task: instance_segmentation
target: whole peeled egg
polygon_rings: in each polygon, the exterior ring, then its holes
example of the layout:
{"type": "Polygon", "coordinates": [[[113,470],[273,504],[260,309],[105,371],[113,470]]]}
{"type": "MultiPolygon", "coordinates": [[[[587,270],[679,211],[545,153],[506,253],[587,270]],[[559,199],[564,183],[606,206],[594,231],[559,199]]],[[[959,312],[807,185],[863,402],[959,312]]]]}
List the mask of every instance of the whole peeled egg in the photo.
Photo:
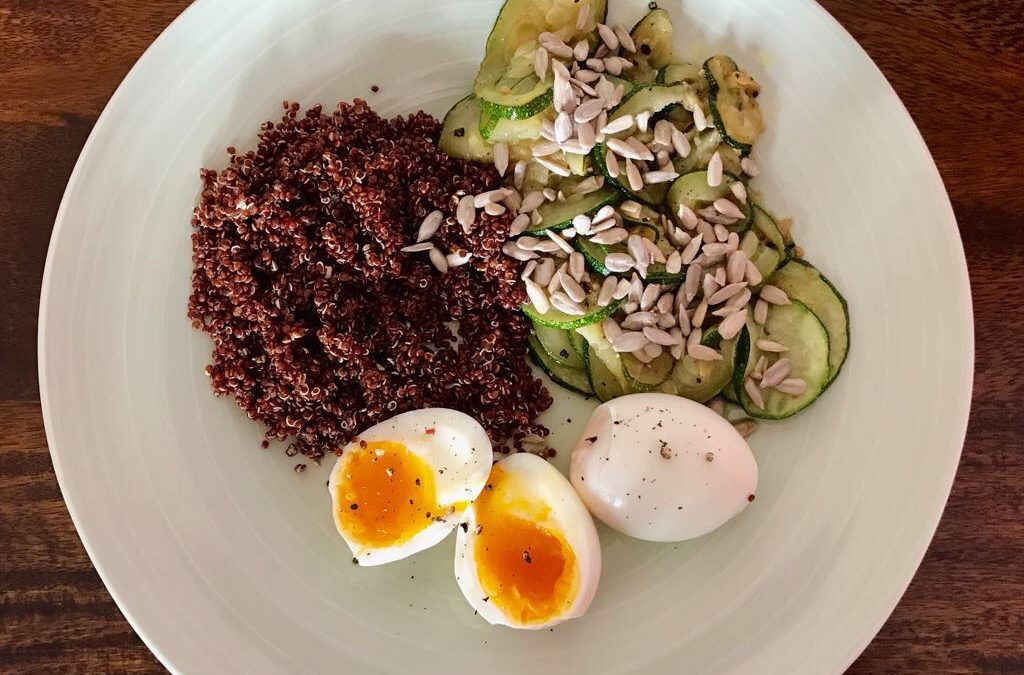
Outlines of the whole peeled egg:
{"type": "Polygon", "coordinates": [[[705,406],[678,396],[656,393],[642,393],[615,398],[597,407],[571,456],[570,481],[593,514],[610,527],[636,538],[659,542],[682,541],[710,533],[738,514],[753,500],[758,481],[758,466],[746,441],[727,420],[705,406]]]}
{"type": "Polygon", "coordinates": [[[344,448],[332,471],[328,485],[335,525],[360,565],[377,565],[401,559],[435,545],[446,537],[459,523],[468,504],[478,496],[486,483],[492,462],[492,447],[485,430],[472,418],[458,411],[440,408],[427,408],[397,415],[362,432],[344,448]]]}
{"type": "Polygon", "coordinates": [[[466,512],[464,523],[457,532],[455,571],[457,583],[471,606],[489,623],[528,629],[545,628],[582,615],[589,607],[596,591],[601,569],[601,548],[592,518],[566,478],[548,462],[535,455],[521,453],[506,457],[494,465],[483,491],[466,512]]]}

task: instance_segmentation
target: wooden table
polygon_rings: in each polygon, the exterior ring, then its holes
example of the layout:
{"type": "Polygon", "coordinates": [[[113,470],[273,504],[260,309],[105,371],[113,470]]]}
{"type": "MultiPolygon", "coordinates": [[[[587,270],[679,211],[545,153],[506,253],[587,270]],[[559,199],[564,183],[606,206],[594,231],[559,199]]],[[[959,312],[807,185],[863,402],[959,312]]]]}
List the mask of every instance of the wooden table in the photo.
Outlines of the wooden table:
{"type": "MultiPolygon", "coordinates": [[[[961,465],[946,513],[923,564],[899,607],[850,673],[1024,673],[1024,347],[1019,340],[1024,311],[1024,153],[1024,8],[1020,0],[966,1],[828,0],[825,5],[873,56],[907,105],[936,159],[956,211],[970,267],[976,319],[977,363],[972,417],[961,465]]],[[[160,666],[117,610],[85,554],[59,493],[42,428],[35,360],[37,298],[48,239],[64,186],[86,137],[109,96],[143,50],[187,4],[189,0],[0,0],[0,321],[0,672],[161,672],[160,666]]]]}

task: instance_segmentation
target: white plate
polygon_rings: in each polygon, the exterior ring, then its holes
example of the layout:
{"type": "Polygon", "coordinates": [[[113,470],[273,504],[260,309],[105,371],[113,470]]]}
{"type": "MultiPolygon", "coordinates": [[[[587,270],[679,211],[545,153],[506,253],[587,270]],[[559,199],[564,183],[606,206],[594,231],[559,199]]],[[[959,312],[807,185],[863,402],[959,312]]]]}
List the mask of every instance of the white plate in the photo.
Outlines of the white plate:
{"type": "MultiPolygon", "coordinates": [[[[389,115],[424,108],[439,115],[469,87],[498,3],[477,1],[203,0],[184,13],[146,53],[110,102],[81,156],[59,212],[47,262],[40,318],[40,381],[48,438],[63,493],[92,561],[130,622],[162,661],[176,672],[598,673],[840,673],[877,632],[912,577],[938,522],[957,464],[967,420],[972,374],[972,317],[965,263],[953,216],[935,167],[907,113],[872,62],[832,18],[811,2],[693,0],[669,3],[682,53],[697,56],[718,48],[734,55],[762,81],[769,130],[755,152],[766,172],[758,181],[772,208],[795,215],[800,243],[848,297],[853,319],[851,356],[838,383],[811,410],[786,423],[766,426],[752,441],[762,470],[758,500],[743,515],[712,535],[679,546],[645,544],[602,532],[606,567],[597,599],[587,617],[539,635],[492,628],[472,615],[452,579],[452,540],[403,563],[371,569],[355,568],[330,519],[325,467],[296,476],[292,459],[259,450],[261,431],[227,400],[214,398],[202,371],[211,346],[185,319],[190,267],[190,209],[198,197],[198,167],[224,165],[226,146],[250,147],[259,122],[278,117],[282,99],[327,103],[362,95],[389,115]]],[[[548,416],[564,451],[583,421],[588,407],[564,394],[548,416]]],[[[641,15],[645,2],[613,0],[613,19],[629,25],[641,15]]]]}

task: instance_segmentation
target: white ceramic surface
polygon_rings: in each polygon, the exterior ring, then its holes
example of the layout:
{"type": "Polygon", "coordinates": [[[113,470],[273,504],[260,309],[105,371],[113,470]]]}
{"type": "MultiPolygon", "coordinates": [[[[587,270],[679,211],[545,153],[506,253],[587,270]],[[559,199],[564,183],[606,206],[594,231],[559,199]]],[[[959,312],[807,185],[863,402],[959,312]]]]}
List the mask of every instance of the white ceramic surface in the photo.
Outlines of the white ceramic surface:
{"type": "MultiPolygon", "coordinates": [[[[332,525],[324,484],[329,467],[295,475],[291,459],[258,449],[261,432],[229,400],[213,398],[202,371],[211,347],[185,320],[190,268],[190,210],[198,195],[198,167],[224,165],[226,146],[250,147],[259,122],[279,116],[281,99],[328,103],[363,95],[385,114],[424,108],[439,115],[469,87],[497,1],[201,0],[181,16],[142,58],[110,102],[84,149],[60,209],[46,267],[39,327],[40,380],[48,438],[63,493],[91,558],[132,625],[170,670],[183,673],[277,672],[414,673],[839,673],[864,648],[903,593],[933,534],[957,465],[969,407],[972,366],[972,318],[965,264],[948,198],[921,138],[888,84],[854,41],[819,6],[805,0],[692,0],[665,2],[675,21],[680,52],[695,57],[719,48],[734,55],[760,78],[769,129],[755,153],[766,171],[757,181],[772,208],[796,216],[796,233],[810,257],[847,294],[853,315],[852,352],[842,377],[813,409],[784,424],[768,425],[752,439],[762,475],[757,501],[739,517],[711,535],[680,545],[644,544],[602,531],[605,572],[589,615],[541,635],[494,628],[473,616],[452,579],[453,539],[402,563],[358,569],[332,525]]],[[[547,417],[560,448],[569,448],[591,407],[565,395],[547,417]]],[[[613,0],[612,19],[630,25],[646,2],[613,0]]]]}

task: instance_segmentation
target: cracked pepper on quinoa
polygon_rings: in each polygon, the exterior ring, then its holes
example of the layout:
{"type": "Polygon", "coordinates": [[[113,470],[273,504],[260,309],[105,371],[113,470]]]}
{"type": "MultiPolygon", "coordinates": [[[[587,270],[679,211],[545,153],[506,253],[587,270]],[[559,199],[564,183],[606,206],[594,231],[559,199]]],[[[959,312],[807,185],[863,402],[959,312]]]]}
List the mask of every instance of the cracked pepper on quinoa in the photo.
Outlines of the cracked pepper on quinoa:
{"type": "Polygon", "coordinates": [[[436,147],[441,124],[425,112],[384,120],[359,99],[328,114],[318,105],[301,114],[299,104],[286,102],[282,121],[262,125],[256,150],[231,156],[229,166],[221,171],[202,169],[202,198],[194,213],[192,290],[188,313],[194,327],[208,333],[215,344],[207,373],[217,394],[232,395],[249,417],[266,425],[268,439],[294,439],[294,450],[315,460],[346,445],[358,431],[401,412],[429,406],[454,408],[479,419],[496,445],[515,444],[527,433],[547,433],[534,419],[551,404],[551,396],[531,372],[523,347],[530,323],[517,308],[526,299],[518,273],[522,263],[501,254],[512,219],[511,213],[481,213],[470,229],[455,220],[459,198],[502,187],[495,168],[448,156],[436,147]],[[406,255],[400,250],[416,237],[423,220],[436,209],[442,214],[429,255],[406,255]]]}

